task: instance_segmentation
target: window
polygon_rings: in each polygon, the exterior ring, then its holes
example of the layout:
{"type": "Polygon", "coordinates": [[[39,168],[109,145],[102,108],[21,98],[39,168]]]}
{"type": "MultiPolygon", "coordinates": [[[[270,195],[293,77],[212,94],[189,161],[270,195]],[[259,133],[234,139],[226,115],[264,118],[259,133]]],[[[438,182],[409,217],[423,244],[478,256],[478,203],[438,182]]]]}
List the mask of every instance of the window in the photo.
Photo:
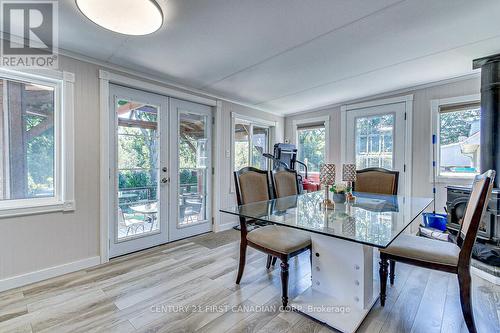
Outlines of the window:
{"type": "Polygon", "coordinates": [[[234,129],[234,171],[239,170],[244,167],[250,166],[250,125],[242,122],[238,120],[235,124],[234,129]]]}
{"type": "MultiPolygon", "coordinates": [[[[63,154],[63,140],[72,135],[71,130],[72,124],[62,122],[67,118],[60,115],[63,88],[65,84],[63,79],[43,79],[25,74],[15,74],[0,72],[0,97],[2,102],[0,106],[0,215],[8,215],[32,212],[25,209],[36,207],[61,205],[58,209],[72,209],[72,201],[64,206],[64,197],[72,198],[72,183],[69,175],[63,167],[72,168],[72,154],[63,154]],[[63,134],[62,125],[70,125],[63,134]],[[63,156],[70,158],[63,162],[63,156]]],[[[64,143],[69,152],[72,145],[72,139],[64,143]]],[[[72,119],[71,113],[73,109],[68,109],[68,119],[72,119]]],[[[71,100],[72,90],[67,99],[71,100]]],[[[38,211],[47,211],[47,209],[38,209],[38,211]]]]}
{"type": "Polygon", "coordinates": [[[438,178],[445,178],[466,179],[471,178],[480,173],[480,95],[471,95],[431,101],[433,134],[435,135],[435,144],[432,153],[436,162],[436,170],[438,178]]]}
{"type": "Polygon", "coordinates": [[[355,119],[355,143],[356,165],[357,169],[362,169],[372,167],[377,167],[389,169],[393,169],[393,144],[394,130],[395,114],[386,114],[367,117],[359,117],[355,119]]]}
{"type": "Polygon", "coordinates": [[[239,170],[242,168],[250,166],[264,170],[268,169],[268,160],[261,154],[269,151],[270,133],[270,127],[255,123],[249,120],[234,118],[234,149],[233,153],[234,159],[234,171],[239,170]]]}
{"type": "Polygon", "coordinates": [[[326,131],[324,125],[318,125],[314,126],[297,126],[297,138],[298,146],[297,144],[298,154],[297,159],[303,162],[307,165],[309,173],[320,173],[320,165],[325,162],[325,153],[326,131]]]}
{"type": "Polygon", "coordinates": [[[267,168],[267,159],[261,154],[267,152],[268,152],[269,146],[269,128],[261,127],[255,125],[252,129],[252,149],[251,166],[264,170],[268,169],[267,168]]]}

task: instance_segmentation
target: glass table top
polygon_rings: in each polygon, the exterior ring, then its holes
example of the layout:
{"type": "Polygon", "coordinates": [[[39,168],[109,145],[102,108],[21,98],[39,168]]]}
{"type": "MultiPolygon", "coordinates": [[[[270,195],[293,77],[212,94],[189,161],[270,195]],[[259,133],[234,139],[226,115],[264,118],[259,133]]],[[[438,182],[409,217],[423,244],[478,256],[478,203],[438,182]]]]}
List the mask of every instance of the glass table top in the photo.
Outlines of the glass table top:
{"type": "Polygon", "coordinates": [[[354,203],[335,203],[335,210],[326,210],[320,205],[324,198],[324,191],[310,193],[276,199],[221,209],[221,212],[247,218],[291,227],[344,239],[384,249],[432,203],[432,198],[411,197],[407,198],[402,196],[367,194],[369,193],[354,193],[356,199],[354,203]]]}

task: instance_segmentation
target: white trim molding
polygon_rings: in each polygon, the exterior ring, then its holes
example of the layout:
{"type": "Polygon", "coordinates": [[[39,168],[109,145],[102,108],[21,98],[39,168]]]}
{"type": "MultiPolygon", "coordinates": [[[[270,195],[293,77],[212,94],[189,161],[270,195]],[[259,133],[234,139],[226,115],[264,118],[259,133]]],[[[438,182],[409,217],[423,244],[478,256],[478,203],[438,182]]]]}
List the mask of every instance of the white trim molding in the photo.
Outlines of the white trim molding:
{"type": "MultiPolygon", "coordinates": [[[[271,148],[271,144],[275,141],[277,122],[273,121],[266,120],[256,117],[239,114],[231,110],[231,121],[230,148],[230,168],[231,176],[234,170],[235,144],[235,126],[236,120],[240,120],[249,123],[251,127],[250,134],[249,142],[252,142],[253,129],[252,131],[253,126],[263,127],[268,129],[268,152],[271,148]]],[[[235,193],[235,187],[234,182],[231,177],[229,193],[235,193]]],[[[251,154],[252,149],[250,149],[248,154],[252,155],[251,154]]]]}
{"type": "Polygon", "coordinates": [[[239,225],[239,222],[235,221],[237,222],[232,222],[219,225],[214,230],[214,232],[220,232],[224,231],[229,230],[239,225]]]}
{"type": "Polygon", "coordinates": [[[394,104],[405,102],[407,103],[413,101],[413,96],[412,94],[410,95],[400,96],[396,97],[381,99],[363,102],[352,104],[344,105],[342,106],[342,110],[348,111],[353,110],[373,107],[385,105],[394,104]]]}
{"type": "Polygon", "coordinates": [[[298,129],[301,125],[308,125],[323,124],[325,128],[325,163],[333,162],[331,160],[329,145],[330,145],[330,115],[315,117],[301,119],[296,119],[292,121],[292,137],[291,139],[293,144],[298,145],[297,141],[298,129]]]}
{"type": "Polygon", "coordinates": [[[34,198],[0,201],[0,218],[7,217],[70,211],[76,210],[75,199],[75,187],[74,180],[75,176],[74,165],[74,91],[75,75],[69,72],[46,69],[39,69],[27,71],[0,68],[0,77],[7,79],[54,87],[54,143],[55,147],[54,186],[55,196],[50,198],[34,198]]]}
{"type": "Polygon", "coordinates": [[[0,280],[0,292],[12,289],[30,284],[77,271],[99,265],[101,260],[98,256],[96,256],[64,264],[57,266],[51,267],[36,271],[11,277],[0,280]]]}
{"type": "Polygon", "coordinates": [[[477,268],[473,266],[471,266],[470,269],[471,273],[481,278],[494,284],[498,286],[500,286],[500,277],[493,275],[477,268]]]}
{"type": "Polygon", "coordinates": [[[405,196],[409,197],[412,193],[412,172],[413,132],[413,94],[369,101],[341,106],[341,163],[343,164],[347,159],[346,139],[347,119],[347,112],[360,109],[393,104],[405,103],[406,122],[405,135],[405,192],[405,196]]]}
{"type": "Polygon", "coordinates": [[[157,83],[150,83],[141,79],[132,78],[128,76],[106,71],[101,69],[99,72],[99,79],[109,81],[107,82],[116,83],[128,87],[159,94],[184,100],[211,106],[216,106],[216,99],[204,97],[190,92],[185,92],[178,89],[175,89],[160,85],[157,83]]]}
{"type": "Polygon", "coordinates": [[[222,168],[222,161],[224,160],[223,137],[223,118],[222,101],[218,100],[214,109],[214,119],[213,138],[212,142],[213,146],[212,152],[213,166],[213,185],[212,190],[213,200],[213,231],[215,232],[224,231],[221,228],[221,215],[220,211],[221,203],[221,195],[222,191],[220,186],[222,178],[221,172],[222,168]]]}
{"type": "MultiPolygon", "coordinates": [[[[450,105],[471,103],[480,102],[481,98],[481,94],[472,94],[468,95],[439,99],[434,99],[430,101],[431,115],[431,135],[436,135],[436,142],[435,146],[436,150],[436,156],[434,156],[432,140],[430,146],[430,155],[432,160],[435,160],[436,164],[436,183],[442,183],[470,184],[471,183],[475,175],[471,175],[470,177],[447,177],[439,175],[440,159],[439,149],[440,145],[440,136],[438,123],[439,121],[439,111],[441,106],[446,106],[450,105]]],[[[433,183],[432,172],[430,172],[429,182],[433,183]]]]}
{"type": "Polygon", "coordinates": [[[233,111],[231,111],[231,116],[234,120],[234,118],[247,121],[255,124],[258,125],[266,127],[272,127],[276,126],[276,122],[262,119],[261,118],[239,114],[233,111]]]}
{"type": "Polygon", "coordinates": [[[110,125],[109,108],[109,80],[100,75],[99,83],[100,123],[100,257],[101,263],[105,263],[109,261],[109,221],[111,221],[111,216],[112,212],[109,208],[111,200],[111,194],[109,190],[110,186],[110,150],[109,129],[110,125]]]}

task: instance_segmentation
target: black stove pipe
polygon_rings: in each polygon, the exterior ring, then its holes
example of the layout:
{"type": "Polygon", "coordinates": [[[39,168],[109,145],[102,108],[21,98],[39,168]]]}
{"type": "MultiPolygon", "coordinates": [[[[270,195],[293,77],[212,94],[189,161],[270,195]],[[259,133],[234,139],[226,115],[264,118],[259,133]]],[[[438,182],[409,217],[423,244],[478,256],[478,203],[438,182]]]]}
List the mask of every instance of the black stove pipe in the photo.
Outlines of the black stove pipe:
{"type": "MultiPolygon", "coordinates": [[[[480,161],[481,171],[484,172],[490,169],[495,170],[498,176],[500,173],[500,54],[495,55],[473,60],[473,69],[481,68],[481,98],[480,145],[481,149],[480,156],[480,161]]],[[[494,187],[499,189],[499,183],[500,177],[495,177],[494,187]]]]}

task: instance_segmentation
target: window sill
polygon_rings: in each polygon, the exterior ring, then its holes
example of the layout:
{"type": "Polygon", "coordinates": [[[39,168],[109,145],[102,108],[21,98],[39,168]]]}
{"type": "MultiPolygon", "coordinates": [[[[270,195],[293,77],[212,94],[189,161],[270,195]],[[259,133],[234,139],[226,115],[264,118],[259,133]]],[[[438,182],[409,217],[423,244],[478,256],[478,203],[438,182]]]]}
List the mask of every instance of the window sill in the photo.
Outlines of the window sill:
{"type": "MultiPolygon", "coordinates": [[[[473,181],[475,177],[475,175],[473,176],[459,176],[455,177],[451,176],[440,176],[436,177],[436,184],[448,184],[453,185],[457,184],[460,185],[464,185],[472,184],[473,181]]],[[[432,177],[430,181],[432,184],[432,177]]]]}
{"type": "Polygon", "coordinates": [[[25,203],[21,206],[19,205],[19,201],[10,205],[0,205],[0,219],[5,218],[22,216],[43,214],[57,212],[66,212],[75,210],[75,201],[64,201],[66,202],[52,200],[50,201],[25,203]]]}

